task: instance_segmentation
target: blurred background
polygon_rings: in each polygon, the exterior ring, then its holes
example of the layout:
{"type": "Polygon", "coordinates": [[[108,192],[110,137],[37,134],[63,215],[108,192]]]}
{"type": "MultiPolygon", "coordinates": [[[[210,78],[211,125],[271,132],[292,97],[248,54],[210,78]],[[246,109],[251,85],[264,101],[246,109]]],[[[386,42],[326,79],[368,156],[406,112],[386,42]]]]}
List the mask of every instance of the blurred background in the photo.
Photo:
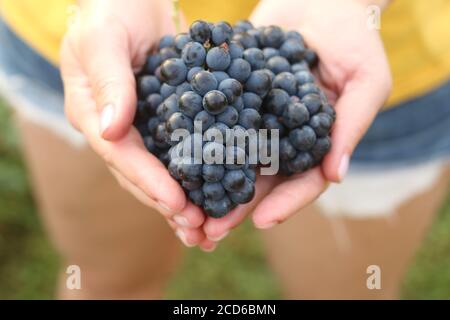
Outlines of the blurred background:
{"type": "MultiPolygon", "coordinates": [[[[44,299],[53,298],[58,272],[58,258],[45,236],[40,223],[28,182],[26,170],[19,151],[18,138],[11,121],[12,113],[0,99],[0,299],[44,299]]],[[[276,281],[267,264],[257,234],[250,224],[244,224],[229,236],[213,254],[206,254],[197,249],[188,250],[183,264],[179,266],[165,291],[165,298],[194,299],[198,298],[223,299],[281,299],[276,281]]],[[[450,194],[446,202],[410,268],[403,285],[401,297],[405,299],[450,299],[450,194]]]]}

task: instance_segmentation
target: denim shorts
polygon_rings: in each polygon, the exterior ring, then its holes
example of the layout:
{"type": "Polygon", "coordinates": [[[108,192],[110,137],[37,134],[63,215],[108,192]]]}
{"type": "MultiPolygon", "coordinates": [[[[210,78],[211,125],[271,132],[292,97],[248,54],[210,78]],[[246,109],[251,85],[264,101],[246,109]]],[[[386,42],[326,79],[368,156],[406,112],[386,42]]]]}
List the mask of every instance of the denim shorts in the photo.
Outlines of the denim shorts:
{"type": "MultiPolygon", "coordinates": [[[[352,168],[365,167],[387,167],[404,166],[410,164],[418,164],[434,160],[447,159],[450,154],[450,80],[425,95],[404,102],[387,110],[380,112],[366,134],[357,147],[352,158],[352,168]]],[[[49,114],[60,117],[62,122],[66,122],[64,118],[63,103],[63,88],[59,70],[21,40],[0,20],[0,73],[8,79],[21,79],[21,84],[14,93],[31,102],[36,106],[35,112],[49,114]]]]}

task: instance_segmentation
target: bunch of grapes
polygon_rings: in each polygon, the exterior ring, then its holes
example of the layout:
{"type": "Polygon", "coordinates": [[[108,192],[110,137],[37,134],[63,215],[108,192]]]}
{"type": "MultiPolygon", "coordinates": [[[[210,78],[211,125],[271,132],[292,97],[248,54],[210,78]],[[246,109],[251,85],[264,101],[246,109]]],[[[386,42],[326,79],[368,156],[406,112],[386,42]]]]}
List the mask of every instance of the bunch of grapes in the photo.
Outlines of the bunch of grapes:
{"type": "Polygon", "coordinates": [[[254,28],[249,21],[240,21],[233,28],[226,22],[211,23],[196,21],[191,26],[188,33],[162,37],[157,51],[148,57],[147,63],[137,78],[139,100],[134,123],[143,137],[146,148],[166,165],[172,177],[178,180],[192,202],[203,208],[210,217],[222,217],[238,205],[249,202],[254,197],[257,164],[250,161],[250,149],[246,138],[251,130],[256,131],[260,129],[279,130],[279,162],[281,173],[289,175],[306,171],[319,163],[332,146],[329,135],[336,114],[317,84],[310,70],[317,64],[317,55],[305,46],[302,36],[296,31],[285,32],[277,26],[254,28]],[[236,145],[238,140],[245,144],[236,145]]]}

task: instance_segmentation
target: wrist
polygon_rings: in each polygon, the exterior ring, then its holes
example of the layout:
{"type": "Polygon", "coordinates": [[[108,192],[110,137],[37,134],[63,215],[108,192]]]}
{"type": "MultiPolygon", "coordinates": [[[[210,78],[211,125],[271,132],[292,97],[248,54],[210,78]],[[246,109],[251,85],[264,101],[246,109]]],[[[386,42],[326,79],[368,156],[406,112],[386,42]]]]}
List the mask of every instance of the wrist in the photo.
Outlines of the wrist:
{"type": "Polygon", "coordinates": [[[256,8],[252,15],[252,21],[257,25],[277,24],[287,29],[303,30],[305,28],[314,29],[319,25],[339,24],[345,20],[352,20],[352,21],[365,19],[366,15],[366,6],[360,0],[341,0],[337,1],[323,0],[262,0],[256,8]]]}
{"type": "Polygon", "coordinates": [[[157,17],[161,16],[162,11],[165,10],[171,6],[171,0],[133,0],[131,5],[129,0],[78,0],[78,5],[82,11],[100,13],[108,13],[116,15],[125,19],[133,19],[133,17],[141,15],[151,15],[157,17]]]}
{"type": "Polygon", "coordinates": [[[367,6],[374,5],[379,7],[383,10],[394,0],[355,0],[358,2],[367,7],[367,6]]]}
{"type": "Polygon", "coordinates": [[[80,19],[86,25],[90,27],[109,23],[112,21],[119,21],[122,25],[127,27],[130,34],[138,35],[147,34],[148,30],[152,30],[155,35],[161,25],[167,24],[165,20],[172,9],[172,5],[171,0],[132,0],[130,5],[130,0],[78,0],[78,4],[80,8],[80,19]]]}

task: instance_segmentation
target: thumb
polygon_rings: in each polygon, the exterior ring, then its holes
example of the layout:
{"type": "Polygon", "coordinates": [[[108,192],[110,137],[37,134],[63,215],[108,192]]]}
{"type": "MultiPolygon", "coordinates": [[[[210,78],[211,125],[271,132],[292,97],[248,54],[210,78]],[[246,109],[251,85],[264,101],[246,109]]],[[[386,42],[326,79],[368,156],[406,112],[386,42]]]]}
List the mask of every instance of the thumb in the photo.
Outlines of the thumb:
{"type": "Polygon", "coordinates": [[[335,182],[341,182],[346,174],[348,169],[351,156],[358,143],[369,127],[380,108],[384,103],[388,96],[390,91],[391,82],[389,72],[384,75],[380,74],[377,76],[371,75],[367,77],[355,77],[346,84],[336,104],[336,121],[332,133],[332,147],[330,153],[324,158],[323,167],[324,174],[328,180],[335,182]]]}
{"type": "Polygon", "coordinates": [[[129,130],[133,121],[137,100],[135,88],[135,79],[132,68],[131,57],[127,32],[121,25],[109,23],[108,27],[99,27],[90,29],[88,34],[84,37],[82,47],[82,60],[85,67],[96,104],[98,112],[100,113],[99,123],[100,133],[103,138],[107,140],[116,140],[122,138],[129,130]]]}

